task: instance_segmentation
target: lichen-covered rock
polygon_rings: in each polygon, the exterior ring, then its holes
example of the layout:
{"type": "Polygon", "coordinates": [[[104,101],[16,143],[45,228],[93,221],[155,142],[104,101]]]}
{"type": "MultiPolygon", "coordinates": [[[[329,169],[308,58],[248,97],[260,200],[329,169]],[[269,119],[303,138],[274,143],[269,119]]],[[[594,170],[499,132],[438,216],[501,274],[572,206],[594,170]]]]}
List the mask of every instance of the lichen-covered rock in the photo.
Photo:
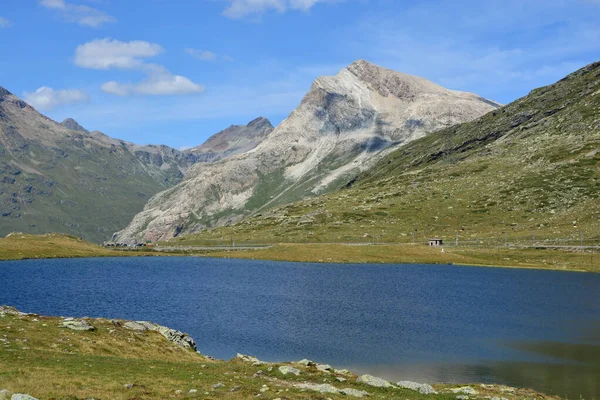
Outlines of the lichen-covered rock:
{"type": "Polygon", "coordinates": [[[192,338],[186,333],[177,330],[162,326],[158,326],[157,331],[161,334],[168,340],[180,346],[185,348],[189,348],[195,351],[197,350],[196,344],[193,338],[192,338]]]}
{"type": "Polygon", "coordinates": [[[11,400],[39,400],[27,394],[14,394],[11,396],[11,400]]]}
{"type": "Polygon", "coordinates": [[[456,393],[460,393],[468,395],[477,395],[479,392],[469,386],[465,386],[463,387],[450,389],[451,392],[456,393]]]}
{"type": "Polygon", "coordinates": [[[362,383],[375,387],[389,388],[394,387],[396,387],[386,380],[385,379],[366,374],[365,375],[361,375],[356,381],[362,383]]]}
{"type": "Polygon", "coordinates": [[[238,353],[237,352],[236,358],[237,358],[245,362],[249,362],[253,364],[252,365],[256,366],[264,364],[266,364],[266,363],[253,356],[246,355],[238,353]]]}
{"type": "Polygon", "coordinates": [[[348,396],[356,397],[361,398],[365,396],[368,396],[369,394],[368,392],[351,388],[345,388],[340,390],[341,393],[348,396]]]}
{"type": "Polygon", "coordinates": [[[396,385],[401,388],[411,389],[412,390],[417,391],[422,394],[437,394],[437,392],[432,386],[428,384],[424,384],[410,381],[399,381],[396,385]]]}
{"type": "Polygon", "coordinates": [[[318,393],[323,393],[340,394],[341,392],[340,390],[329,384],[318,384],[306,382],[295,385],[297,388],[310,390],[320,392],[318,393]]]}
{"type": "Polygon", "coordinates": [[[7,389],[4,389],[0,390],[0,400],[9,400],[10,398],[10,394],[8,390],[7,389]]]}
{"type": "Polygon", "coordinates": [[[80,331],[94,331],[95,327],[90,324],[86,321],[82,319],[65,318],[59,325],[59,327],[66,328],[73,330],[80,331]]]}
{"type": "Polygon", "coordinates": [[[328,364],[317,364],[316,368],[320,371],[325,372],[329,372],[334,371],[334,368],[332,367],[328,364]]]}
{"type": "Polygon", "coordinates": [[[287,375],[289,373],[296,375],[296,376],[300,375],[301,371],[295,368],[288,366],[281,366],[280,365],[279,370],[283,375],[287,375]]]}
{"type": "Polygon", "coordinates": [[[128,321],[123,324],[124,328],[135,331],[142,332],[148,331],[149,329],[147,325],[139,321],[128,321]]]}

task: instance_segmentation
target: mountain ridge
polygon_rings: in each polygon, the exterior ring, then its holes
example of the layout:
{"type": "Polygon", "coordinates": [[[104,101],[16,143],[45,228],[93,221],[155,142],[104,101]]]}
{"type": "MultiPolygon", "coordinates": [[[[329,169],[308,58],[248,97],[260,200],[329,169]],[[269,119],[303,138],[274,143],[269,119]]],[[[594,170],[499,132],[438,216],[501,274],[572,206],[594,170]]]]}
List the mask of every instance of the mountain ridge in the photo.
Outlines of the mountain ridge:
{"type": "Polygon", "coordinates": [[[252,151],[238,155],[216,165],[195,164],[180,184],[153,197],[127,228],[115,234],[114,239],[120,241],[160,240],[214,226],[233,223],[252,212],[328,191],[336,187],[350,175],[366,168],[393,147],[413,140],[437,129],[475,118],[498,107],[495,103],[473,94],[447,90],[420,78],[387,70],[364,61],[357,61],[334,76],[317,78],[297,108],[285,119],[252,151]],[[417,90],[422,86],[428,90],[417,90]]]}

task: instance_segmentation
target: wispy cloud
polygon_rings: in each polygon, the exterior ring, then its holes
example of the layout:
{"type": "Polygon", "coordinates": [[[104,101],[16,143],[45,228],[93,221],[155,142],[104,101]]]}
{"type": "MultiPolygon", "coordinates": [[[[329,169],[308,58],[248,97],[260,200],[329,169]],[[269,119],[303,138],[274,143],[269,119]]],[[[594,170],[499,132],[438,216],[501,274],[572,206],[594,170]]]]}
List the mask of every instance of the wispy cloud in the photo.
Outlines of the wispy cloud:
{"type": "Polygon", "coordinates": [[[72,89],[56,90],[50,87],[42,86],[34,92],[23,92],[24,100],[38,110],[51,110],[63,105],[88,102],[89,98],[86,92],[78,89],[72,89]]]}
{"type": "Polygon", "coordinates": [[[10,28],[12,25],[11,21],[6,18],[0,16],[0,29],[3,28],[10,28]]]}
{"type": "Polygon", "coordinates": [[[267,11],[273,10],[282,13],[290,9],[294,10],[309,11],[315,4],[324,2],[343,1],[341,0],[226,0],[229,4],[222,14],[229,18],[238,19],[251,15],[261,14],[267,11]]]}
{"type": "Polygon", "coordinates": [[[224,61],[229,62],[234,61],[232,57],[225,55],[218,55],[211,51],[207,50],[203,50],[191,48],[186,48],[185,51],[187,54],[196,59],[203,61],[211,62],[218,61],[224,61]]]}
{"type": "Polygon", "coordinates": [[[204,92],[204,86],[195,83],[187,77],[173,74],[161,65],[148,63],[144,60],[160,54],[163,50],[160,45],[143,41],[135,41],[125,42],[106,38],[92,41],[81,45],[76,48],[74,60],[75,64],[83,68],[100,69],[133,69],[143,71],[146,75],[146,79],[138,83],[122,83],[111,81],[104,83],[101,87],[104,92],[119,96],[144,95],[179,95],[204,92]]]}
{"type": "Polygon", "coordinates": [[[76,23],[83,26],[97,28],[106,23],[112,23],[116,21],[116,18],[98,9],[84,5],[80,5],[66,2],[65,0],[39,0],[40,5],[48,9],[57,10],[67,22],[76,23]]]}

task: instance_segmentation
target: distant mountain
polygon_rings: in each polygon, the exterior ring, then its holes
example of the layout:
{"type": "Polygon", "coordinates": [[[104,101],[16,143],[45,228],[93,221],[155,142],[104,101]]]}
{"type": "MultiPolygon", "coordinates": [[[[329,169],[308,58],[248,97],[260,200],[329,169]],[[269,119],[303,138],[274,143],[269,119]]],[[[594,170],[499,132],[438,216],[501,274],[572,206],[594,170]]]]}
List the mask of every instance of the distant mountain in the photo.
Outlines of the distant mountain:
{"type": "Polygon", "coordinates": [[[191,168],[181,184],[155,195],[126,228],[115,235],[115,239],[122,241],[160,240],[234,222],[253,212],[329,191],[338,187],[388,153],[391,149],[422,137],[429,132],[473,119],[498,108],[499,104],[470,93],[448,90],[425,79],[385,69],[364,61],[357,61],[334,76],[318,78],[297,108],[254,149],[214,164],[197,164],[191,168]]]}
{"type": "Polygon", "coordinates": [[[260,117],[250,122],[246,125],[232,125],[228,128],[213,135],[204,144],[185,151],[197,156],[198,161],[203,162],[212,162],[219,161],[226,158],[252,150],[261,143],[274,128],[268,119],[260,117]]]}
{"type": "Polygon", "coordinates": [[[89,131],[81,126],[78,122],[71,118],[68,118],[61,122],[61,125],[68,129],[82,132],[89,133],[89,131]]]}
{"type": "MultiPolygon", "coordinates": [[[[388,241],[411,241],[414,236],[421,244],[431,237],[441,237],[452,243],[458,235],[460,241],[480,241],[495,237],[496,243],[544,243],[547,238],[565,245],[598,243],[600,239],[600,62],[595,62],[573,73],[552,85],[536,89],[526,96],[471,122],[461,124],[430,134],[392,152],[354,180],[350,188],[277,208],[245,220],[237,225],[204,233],[202,237],[211,239],[234,236],[240,241],[245,239],[275,241],[281,238],[292,238],[298,241],[353,241],[365,237],[388,241]]],[[[553,258],[544,256],[543,262],[554,263],[553,258]]]]}
{"type": "Polygon", "coordinates": [[[97,242],[110,238],[112,232],[122,228],[143,206],[151,196],[178,183],[197,157],[193,154],[180,152],[167,146],[141,146],[109,137],[100,132],[89,132],[72,119],[67,119],[60,124],[41,114],[5,89],[0,87],[0,236],[15,231],[34,233],[56,232],[73,234],[97,242]]]}

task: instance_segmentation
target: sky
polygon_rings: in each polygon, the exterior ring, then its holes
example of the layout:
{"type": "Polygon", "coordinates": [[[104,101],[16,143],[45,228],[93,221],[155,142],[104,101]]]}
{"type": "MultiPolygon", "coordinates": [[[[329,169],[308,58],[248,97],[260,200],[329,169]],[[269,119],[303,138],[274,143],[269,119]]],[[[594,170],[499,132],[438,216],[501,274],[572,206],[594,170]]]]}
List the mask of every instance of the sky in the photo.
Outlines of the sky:
{"type": "Polygon", "coordinates": [[[166,144],[179,149],[194,146],[231,124],[245,124],[260,115],[269,118],[276,126],[298,105],[317,76],[332,75],[359,58],[384,67],[426,78],[447,88],[472,92],[502,103],[511,102],[539,86],[550,84],[583,66],[600,59],[600,0],[281,0],[0,0],[0,85],[33,105],[37,110],[58,121],[71,116],[89,130],[99,130],[111,136],[141,144],[166,144]]]}

